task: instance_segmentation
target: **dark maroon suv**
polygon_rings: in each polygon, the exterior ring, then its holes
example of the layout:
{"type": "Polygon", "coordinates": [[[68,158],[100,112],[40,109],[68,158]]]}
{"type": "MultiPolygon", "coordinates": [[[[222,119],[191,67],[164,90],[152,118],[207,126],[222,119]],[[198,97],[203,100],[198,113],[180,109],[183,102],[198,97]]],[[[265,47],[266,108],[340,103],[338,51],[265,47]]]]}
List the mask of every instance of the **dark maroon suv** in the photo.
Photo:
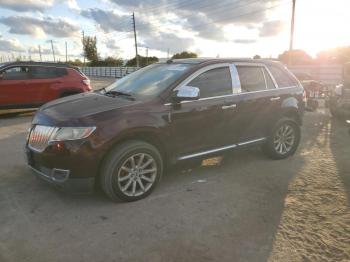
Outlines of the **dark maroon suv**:
{"type": "Polygon", "coordinates": [[[299,82],[284,66],[277,62],[260,60],[210,59],[188,59],[186,60],[171,60],[166,63],[159,63],[148,66],[133,73],[97,92],[80,94],[53,101],[41,107],[33,120],[26,147],[29,166],[42,178],[56,185],[75,191],[93,189],[95,184],[99,184],[107,195],[113,200],[133,201],[143,198],[150,194],[160,180],[166,164],[220,154],[225,151],[251,145],[261,145],[266,153],[274,159],[283,159],[293,154],[297,149],[300,139],[300,128],[304,108],[303,95],[304,90],[299,82]]]}

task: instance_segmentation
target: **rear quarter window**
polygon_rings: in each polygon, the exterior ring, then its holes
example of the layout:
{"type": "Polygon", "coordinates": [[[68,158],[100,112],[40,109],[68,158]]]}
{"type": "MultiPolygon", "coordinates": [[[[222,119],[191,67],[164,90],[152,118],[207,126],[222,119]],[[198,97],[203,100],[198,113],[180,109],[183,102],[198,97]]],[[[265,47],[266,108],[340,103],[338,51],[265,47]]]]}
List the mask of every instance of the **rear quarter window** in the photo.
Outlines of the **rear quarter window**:
{"type": "Polygon", "coordinates": [[[274,65],[269,65],[267,66],[277,83],[279,88],[283,87],[287,87],[296,86],[297,84],[297,83],[286,71],[279,67],[274,65]]]}

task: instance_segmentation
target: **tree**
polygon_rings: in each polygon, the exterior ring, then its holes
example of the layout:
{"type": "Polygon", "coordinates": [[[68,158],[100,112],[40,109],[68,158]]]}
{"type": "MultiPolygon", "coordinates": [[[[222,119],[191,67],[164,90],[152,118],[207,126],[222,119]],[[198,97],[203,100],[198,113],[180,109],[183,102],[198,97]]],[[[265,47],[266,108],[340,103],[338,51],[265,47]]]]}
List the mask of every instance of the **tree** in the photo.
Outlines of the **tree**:
{"type": "Polygon", "coordinates": [[[344,64],[342,63],[350,62],[350,46],[345,46],[343,47],[339,47],[327,50],[322,51],[317,54],[317,58],[316,59],[318,63],[339,63],[344,64]]]}
{"type": "MultiPolygon", "coordinates": [[[[151,64],[158,62],[159,60],[158,58],[154,56],[150,57],[146,57],[139,55],[138,54],[139,62],[140,67],[143,67],[148,65],[151,64]]],[[[129,67],[135,67],[136,65],[136,57],[133,58],[127,61],[127,63],[125,65],[129,67]]]]}
{"type": "Polygon", "coordinates": [[[83,49],[84,55],[91,63],[93,65],[97,63],[98,61],[97,42],[96,36],[94,37],[89,36],[85,36],[82,41],[83,45],[83,49]]]}
{"type": "Polygon", "coordinates": [[[252,58],[255,59],[261,59],[261,56],[260,55],[256,55],[252,58]]]}
{"type": "Polygon", "coordinates": [[[176,59],[191,58],[196,58],[199,56],[196,53],[192,52],[182,51],[184,52],[174,54],[172,57],[172,59],[176,59]]]}
{"type": "Polygon", "coordinates": [[[83,63],[80,59],[76,59],[73,61],[68,61],[67,64],[74,66],[82,66],[83,64],[83,63]]]}
{"type": "Polygon", "coordinates": [[[95,65],[100,66],[123,66],[123,60],[120,58],[109,57],[111,56],[108,57],[104,59],[99,59],[98,63],[95,65]]]}
{"type": "Polygon", "coordinates": [[[286,64],[299,65],[304,65],[313,63],[313,61],[312,57],[302,50],[293,50],[291,51],[286,51],[282,54],[279,55],[278,58],[280,61],[286,64]]]}

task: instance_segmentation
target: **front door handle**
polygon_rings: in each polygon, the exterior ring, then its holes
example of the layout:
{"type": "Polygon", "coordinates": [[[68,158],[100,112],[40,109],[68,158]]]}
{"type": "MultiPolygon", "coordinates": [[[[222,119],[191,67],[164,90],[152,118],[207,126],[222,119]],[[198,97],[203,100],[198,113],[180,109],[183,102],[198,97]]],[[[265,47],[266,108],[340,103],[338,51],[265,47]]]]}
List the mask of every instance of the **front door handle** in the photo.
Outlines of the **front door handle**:
{"type": "Polygon", "coordinates": [[[274,97],[270,98],[270,101],[275,101],[280,100],[280,99],[279,95],[278,97],[274,97]]]}
{"type": "Polygon", "coordinates": [[[223,111],[224,110],[228,109],[232,109],[236,108],[237,105],[235,104],[231,104],[233,105],[222,106],[223,111]]]}

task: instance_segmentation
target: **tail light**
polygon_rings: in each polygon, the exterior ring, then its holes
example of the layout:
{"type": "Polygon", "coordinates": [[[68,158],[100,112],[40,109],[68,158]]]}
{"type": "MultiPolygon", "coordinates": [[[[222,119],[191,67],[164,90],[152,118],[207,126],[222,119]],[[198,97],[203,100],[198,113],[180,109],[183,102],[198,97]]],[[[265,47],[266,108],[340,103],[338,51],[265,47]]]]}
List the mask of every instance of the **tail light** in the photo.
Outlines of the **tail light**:
{"type": "Polygon", "coordinates": [[[89,79],[85,79],[81,81],[83,82],[82,83],[87,86],[90,86],[90,80],[89,79]]]}
{"type": "Polygon", "coordinates": [[[90,84],[90,80],[88,79],[84,79],[83,78],[82,83],[90,89],[88,90],[92,90],[90,84]]]}

